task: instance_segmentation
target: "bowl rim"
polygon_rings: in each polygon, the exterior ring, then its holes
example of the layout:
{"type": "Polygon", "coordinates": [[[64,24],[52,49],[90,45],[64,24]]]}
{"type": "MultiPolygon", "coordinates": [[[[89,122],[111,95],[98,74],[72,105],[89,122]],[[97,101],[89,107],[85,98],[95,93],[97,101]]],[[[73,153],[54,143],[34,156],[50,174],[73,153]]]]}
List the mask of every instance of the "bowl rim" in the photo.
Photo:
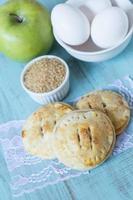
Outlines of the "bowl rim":
{"type": "Polygon", "coordinates": [[[54,55],[42,55],[44,56],[40,56],[33,59],[27,63],[21,73],[20,78],[20,82],[23,89],[28,93],[32,95],[43,96],[49,96],[54,94],[63,88],[66,83],[69,79],[70,73],[68,65],[66,62],[66,61],[59,57],[54,55]],[[24,84],[24,76],[26,72],[34,62],[44,59],[47,59],[45,58],[53,59],[53,58],[57,59],[63,63],[65,67],[66,71],[65,79],[63,81],[58,87],[53,90],[52,90],[48,92],[40,93],[34,92],[28,89],[24,84]]]}
{"type": "Polygon", "coordinates": [[[110,48],[101,50],[102,51],[88,52],[90,51],[86,52],[82,51],[73,49],[72,47],[62,41],[57,35],[54,30],[53,30],[55,38],[60,45],[67,50],[72,52],[84,55],[98,55],[102,54],[107,53],[116,49],[124,43],[132,36],[133,32],[133,24],[132,26],[127,34],[123,40],[122,40],[114,46],[110,48]]]}

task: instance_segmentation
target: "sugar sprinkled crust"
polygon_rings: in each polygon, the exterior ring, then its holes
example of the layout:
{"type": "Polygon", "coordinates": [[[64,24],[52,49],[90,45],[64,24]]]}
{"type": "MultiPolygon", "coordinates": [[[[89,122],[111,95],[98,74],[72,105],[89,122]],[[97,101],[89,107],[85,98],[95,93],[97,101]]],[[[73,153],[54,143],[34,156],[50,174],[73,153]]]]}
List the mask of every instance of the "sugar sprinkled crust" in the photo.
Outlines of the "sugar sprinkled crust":
{"type": "Polygon", "coordinates": [[[128,104],[124,98],[119,94],[115,92],[106,90],[102,90],[104,91],[98,91],[92,92],[82,97],[81,98],[76,104],[76,108],[81,109],[97,109],[107,114],[111,120],[115,128],[116,133],[117,135],[121,134],[128,124],[130,117],[130,110],[128,104]]]}
{"type": "Polygon", "coordinates": [[[62,103],[52,103],[54,104],[49,104],[45,106],[42,107],[32,114],[27,120],[23,128],[22,133],[22,137],[24,146],[27,151],[31,154],[42,158],[47,159],[55,158],[52,145],[53,135],[53,130],[56,124],[60,118],[72,111],[72,107],[70,105],[62,103]]]}
{"type": "Polygon", "coordinates": [[[111,153],[113,149],[116,137],[113,125],[109,118],[103,113],[99,111],[93,110],[89,110],[91,111],[74,111],[69,114],[65,116],[59,121],[55,127],[54,132],[54,147],[56,154],[57,158],[63,163],[69,167],[80,170],[84,170],[94,168],[98,165],[102,163],[111,153]]]}

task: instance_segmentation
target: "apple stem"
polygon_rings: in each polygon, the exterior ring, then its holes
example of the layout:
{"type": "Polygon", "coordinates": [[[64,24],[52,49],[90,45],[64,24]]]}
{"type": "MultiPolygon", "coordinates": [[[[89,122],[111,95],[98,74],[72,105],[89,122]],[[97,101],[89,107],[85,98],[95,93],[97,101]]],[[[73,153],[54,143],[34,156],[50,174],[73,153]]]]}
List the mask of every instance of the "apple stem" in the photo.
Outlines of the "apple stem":
{"type": "Polygon", "coordinates": [[[13,13],[10,13],[10,17],[11,15],[15,20],[17,23],[22,23],[23,21],[22,17],[19,16],[13,13]]]}

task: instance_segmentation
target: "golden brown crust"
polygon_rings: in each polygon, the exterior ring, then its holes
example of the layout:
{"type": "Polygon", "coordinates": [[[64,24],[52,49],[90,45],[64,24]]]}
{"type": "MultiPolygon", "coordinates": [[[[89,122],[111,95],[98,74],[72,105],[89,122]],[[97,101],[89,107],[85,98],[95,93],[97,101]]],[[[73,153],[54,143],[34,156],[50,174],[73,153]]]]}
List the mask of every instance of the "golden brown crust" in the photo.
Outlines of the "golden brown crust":
{"type": "Polygon", "coordinates": [[[128,124],[130,117],[130,110],[128,104],[124,98],[116,92],[105,90],[101,91],[98,91],[92,92],[82,97],[76,104],[76,108],[81,109],[88,109],[86,108],[92,109],[96,109],[101,111],[107,114],[111,120],[115,128],[116,134],[119,135],[125,128],[128,124]]]}
{"type": "Polygon", "coordinates": [[[52,146],[53,129],[60,118],[66,114],[72,111],[72,107],[70,105],[62,103],[52,103],[54,104],[49,104],[45,106],[42,107],[32,114],[27,120],[23,128],[22,133],[22,137],[25,149],[30,153],[33,155],[40,156],[38,157],[50,159],[55,157],[54,154],[52,146]]]}
{"type": "Polygon", "coordinates": [[[54,131],[54,147],[56,154],[57,158],[63,163],[68,166],[75,169],[83,170],[93,168],[102,163],[111,153],[113,149],[116,137],[113,125],[109,118],[103,113],[99,111],[94,110],[84,111],[74,111],[67,115],[62,118],[57,124],[54,131]]]}

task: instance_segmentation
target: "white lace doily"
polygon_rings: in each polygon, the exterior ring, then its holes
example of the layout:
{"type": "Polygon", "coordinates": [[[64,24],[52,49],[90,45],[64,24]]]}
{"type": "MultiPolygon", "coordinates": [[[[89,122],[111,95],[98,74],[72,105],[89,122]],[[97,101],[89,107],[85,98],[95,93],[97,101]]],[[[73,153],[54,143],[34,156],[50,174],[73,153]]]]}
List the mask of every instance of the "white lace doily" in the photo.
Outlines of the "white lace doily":
{"type": "MultiPolygon", "coordinates": [[[[23,125],[24,121],[22,120],[20,121],[11,121],[5,124],[0,125],[0,142],[5,160],[10,174],[11,180],[10,184],[12,192],[14,196],[19,196],[25,193],[29,193],[36,190],[36,189],[40,189],[49,185],[55,184],[61,181],[67,180],[72,177],[76,177],[82,174],[89,174],[89,171],[82,172],[70,169],[62,164],[55,160],[47,161],[49,160],[42,160],[36,157],[32,156],[25,152],[22,142],[21,137],[21,129],[23,125]]],[[[128,127],[123,134],[118,137],[115,148],[113,152],[113,156],[117,155],[126,150],[133,147],[133,123],[132,119],[133,109],[133,81],[131,77],[127,76],[122,80],[117,80],[114,84],[102,89],[110,89],[118,92],[122,94],[127,100],[130,106],[131,110],[131,119],[130,123],[128,127]]]]}

